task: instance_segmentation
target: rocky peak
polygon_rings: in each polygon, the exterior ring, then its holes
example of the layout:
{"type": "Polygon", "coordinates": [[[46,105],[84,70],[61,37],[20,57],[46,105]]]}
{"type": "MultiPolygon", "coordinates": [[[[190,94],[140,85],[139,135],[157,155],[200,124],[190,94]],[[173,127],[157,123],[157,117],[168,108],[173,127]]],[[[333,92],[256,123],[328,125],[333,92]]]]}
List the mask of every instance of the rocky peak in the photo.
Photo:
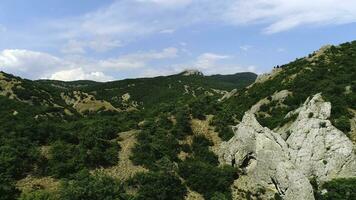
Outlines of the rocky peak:
{"type": "Polygon", "coordinates": [[[204,76],[202,72],[198,70],[194,69],[188,69],[190,70],[186,70],[181,73],[183,76],[190,76],[194,75],[199,76],[204,76]]]}
{"type": "Polygon", "coordinates": [[[284,199],[290,200],[299,199],[314,199],[313,192],[309,179],[314,178],[320,183],[339,177],[356,177],[356,160],[352,142],[348,138],[345,134],[333,126],[329,120],[331,109],[331,104],[323,100],[321,93],[307,99],[303,106],[294,112],[298,115],[297,119],[286,131],[288,136],[287,139],[283,139],[280,134],[260,125],[251,111],[246,112],[241,123],[233,128],[235,135],[230,141],[222,143],[219,153],[219,159],[221,163],[235,166],[244,171],[246,175],[238,181],[247,179],[249,184],[236,183],[238,190],[256,191],[258,187],[263,186],[271,194],[266,193],[266,199],[271,197],[274,193],[278,193],[284,199]]]}
{"type": "Polygon", "coordinates": [[[308,61],[313,61],[317,59],[321,56],[325,54],[325,52],[331,48],[333,46],[331,45],[326,45],[324,46],[323,46],[318,50],[313,53],[312,56],[307,58],[308,61]]]}

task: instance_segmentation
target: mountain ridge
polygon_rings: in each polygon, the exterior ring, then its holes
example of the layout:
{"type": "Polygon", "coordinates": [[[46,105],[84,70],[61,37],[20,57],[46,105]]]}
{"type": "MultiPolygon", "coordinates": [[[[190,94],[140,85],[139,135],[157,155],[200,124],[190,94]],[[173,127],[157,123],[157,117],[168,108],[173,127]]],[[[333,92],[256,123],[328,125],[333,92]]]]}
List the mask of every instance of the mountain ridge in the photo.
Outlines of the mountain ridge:
{"type": "Polygon", "coordinates": [[[35,199],[39,196],[45,199],[100,199],[109,194],[120,199],[166,199],[189,200],[194,197],[207,200],[224,199],[277,199],[296,200],[300,191],[310,199],[354,199],[355,195],[353,189],[356,184],[353,168],[343,176],[334,176],[327,171],[324,179],[323,170],[344,164],[338,161],[338,144],[354,152],[356,141],[355,93],[356,89],[356,41],[331,47],[275,68],[272,73],[256,78],[256,74],[246,73],[232,75],[190,76],[175,75],[100,83],[88,81],[68,82],[40,80],[32,81],[0,73],[0,125],[0,179],[1,189],[13,199],[35,199]],[[335,133],[340,140],[331,141],[329,146],[319,142],[335,133]],[[133,165],[139,171],[125,169],[133,165]],[[314,141],[309,142],[299,139],[304,137],[314,141]],[[127,166],[122,161],[126,159],[131,161],[127,166]],[[121,173],[126,180],[117,180],[121,173]],[[256,183],[250,180],[252,176],[257,179],[256,183]],[[268,154],[271,149],[277,151],[268,154]]]}

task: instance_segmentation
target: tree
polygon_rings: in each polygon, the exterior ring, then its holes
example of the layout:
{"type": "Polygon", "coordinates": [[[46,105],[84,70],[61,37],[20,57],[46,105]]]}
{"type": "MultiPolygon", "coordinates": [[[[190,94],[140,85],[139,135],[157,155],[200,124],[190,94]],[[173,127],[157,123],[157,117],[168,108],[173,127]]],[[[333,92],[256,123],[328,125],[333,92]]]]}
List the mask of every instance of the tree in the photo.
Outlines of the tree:
{"type": "Polygon", "coordinates": [[[12,179],[7,175],[0,173],[0,200],[11,200],[16,199],[17,195],[18,197],[19,192],[16,187],[15,185],[15,181],[12,179]]]}
{"type": "Polygon", "coordinates": [[[125,194],[121,183],[114,179],[105,175],[101,174],[95,174],[91,175],[88,171],[84,170],[74,176],[74,179],[70,180],[63,181],[60,187],[60,200],[82,200],[86,199],[95,200],[125,200],[129,198],[125,194]]]}
{"type": "Polygon", "coordinates": [[[139,200],[183,200],[187,192],[185,187],[177,176],[172,173],[162,172],[150,172],[148,173],[142,173],[137,175],[130,181],[132,185],[138,186],[138,194],[136,198],[139,200]]]}
{"type": "Polygon", "coordinates": [[[327,192],[325,194],[321,194],[321,200],[352,200],[356,199],[356,193],[355,189],[356,185],[356,178],[342,178],[338,179],[335,179],[330,181],[323,184],[322,189],[325,189],[327,192]]]}
{"type": "Polygon", "coordinates": [[[236,178],[236,171],[234,168],[226,166],[224,167],[216,167],[206,163],[200,161],[192,160],[187,160],[179,164],[179,175],[185,179],[189,188],[202,194],[205,198],[209,199],[213,197],[216,192],[224,194],[226,197],[230,197],[230,186],[236,178]]]}

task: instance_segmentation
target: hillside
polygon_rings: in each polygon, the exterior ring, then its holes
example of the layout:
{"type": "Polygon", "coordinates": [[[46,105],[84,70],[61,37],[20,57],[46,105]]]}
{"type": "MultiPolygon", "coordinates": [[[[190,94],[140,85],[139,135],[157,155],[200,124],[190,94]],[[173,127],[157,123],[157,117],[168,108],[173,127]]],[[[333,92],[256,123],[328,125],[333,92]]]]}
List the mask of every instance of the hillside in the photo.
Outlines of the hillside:
{"type": "Polygon", "coordinates": [[[30,81],[1,72],[0,77],[0,194],[5,194],[0,199],[49,199],[53,200],[106,199],[143,199],[182,200],[205,199],[209,200],[242,199],[355,199],[356,169],[355,149],[356,139],[356,80],[356,41],[335,46],[327,46],[305,57],[284,65],[276,66],[271,73],[257,76],[251,73],[205,76],[198,72],[189,71],[174,75],[151,78],[132,79],[103,83],[88,81],[67,82],[46,80],[30,81]]]}
{"type": "Polygon", "coordinates": [[[151,108],[160,103],[185,102],[191,99],[204,94],[215,95],[222,95],[233,89],[240,89],[250,84],[256,79],[257,75],[250,73],[239,73],[232,75],[215,75],[211,76],[197,75],[187,75],[180,74],[163,77],[132,79],[102,83],[91,81],[79,81],[67,82],[47,80],[32,81],[1,72],[1,91],[0,95],[36,106],[42,106],[54,109],[63,113],[82,114],[86,112],[114,111],[112,112],[127,110],[151,108]]]}
{"type": "MultiPolygon", "coordinates": [[[[221,115],[226,115],[226,113],[233,113],[237,122],[241,120],[244,113],[253,106],[259,122],[263,125],[273,129],[277,129],[283,126],[289,120],[284,118],[287,113],[300,107],[308,97],[321,93],[325,100],[330,101],[332,105],[331,122],[338,128],[355,141],[355,131],[350,122],[355,116],[356,104],[355,88],[356,86],[356,70],[355,66],[356,60],[356,42],[342,44],[339,46],[326,46],[304,58],[297,59],[295,61],[288,64],[276,67],[271,73],[260,76],[255,83],[224,103],[225,108],[221,111],[221,115]]],[[[220,121],[219,117],[215,117],[217,121],[220,121]]]]}
{"type": "MultiPolygon", "coordinates": [[[[57,192],[59,183],[60,179],[72,177],[79,172],[85,173],[101,169],[105,172],[110,169],[119,169],[113,172],[122,174],[135,167],[124,161],[119,162],[122,158],[120,149],[125,147],[126,142],[118,142],[123,136],[117,133],[134,130],[140,130],[130,137],[135,141],[138,133],[142,134],[143,127],[139,122],[162,119],[165,124],[170,111],[177,109],[174,114],[177,121],[186,120],[188,110],[177,111],[190,102],[202,98],[199,96],[206,96],[215,101],[232,89],[240,89],[252,83],[257,76],[252,73],[241,73],[225,76],[221,74],[217,80],[215,76],[205,76],[201,74],[180,74],[164,77],[133,79],[103,83],[88,81],[81,81],[67,82],[46,80],[32,81],[1,72],[0,77],[0,93],[1,155],[0,159],[1,185],[0,193],[10,194],[3,199],[12,199],[22,193],[21,198],[40,198],[31,196],[42,195],[42,191],[34,190],[37,184],[44,188],[44,194],[49,186],[57,192]],[[128,166],[122,169],[118,166],[128,166]]],[[[129,160],[131,150],[125,150],[129,152],[124,155],[129,160]]],[[[123,175],[131,179],[135,172],[130,175],[123,175]]],[[[176,129],[177,133],[185,130],[176,129]]],[[[177,137],[172,140],[178,141],[177,137]]]]}

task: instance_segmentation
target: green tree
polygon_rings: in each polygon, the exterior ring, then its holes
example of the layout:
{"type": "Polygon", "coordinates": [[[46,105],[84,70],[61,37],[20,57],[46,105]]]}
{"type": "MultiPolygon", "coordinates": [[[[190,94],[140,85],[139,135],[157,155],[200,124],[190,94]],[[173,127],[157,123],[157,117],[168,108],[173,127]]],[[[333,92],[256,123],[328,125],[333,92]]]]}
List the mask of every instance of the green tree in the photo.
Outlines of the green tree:
{"type": "Polygon", "coordinates": [[[187,192],[185,187],[177,176],[171,173],[161,172],[151,172],[147,173],[142,173],[135,176],[130,182],[138,188],[138,194],[136,198],[139,200],[183,200],[187,192]]]}
{"type": "Polygon", "coordinates": [[[75,174],[74,179],[68,180],[63,181],[60,187],[60,199],[63,200],[120,200],[124,200],[129,198],[125,194],[122,185],[116,180],[112,178],[105,175],[100,174],[96,174],[92,175],[87,171],[83,170],[76,175],[75,174]]]}

